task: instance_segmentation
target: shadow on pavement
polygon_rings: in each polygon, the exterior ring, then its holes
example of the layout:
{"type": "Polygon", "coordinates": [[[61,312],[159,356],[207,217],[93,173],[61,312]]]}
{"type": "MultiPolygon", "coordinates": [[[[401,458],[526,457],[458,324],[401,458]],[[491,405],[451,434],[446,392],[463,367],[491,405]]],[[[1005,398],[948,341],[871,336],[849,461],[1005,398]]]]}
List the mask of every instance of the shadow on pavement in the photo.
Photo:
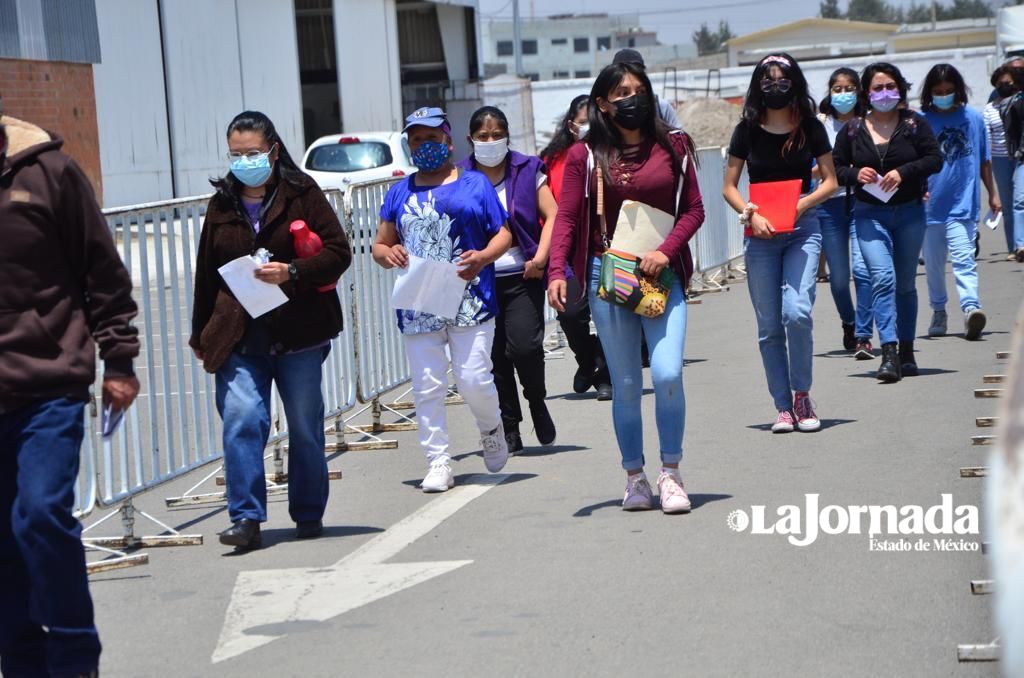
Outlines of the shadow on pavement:
{"type": "MultiPolygon", "coordinates": [[[[855,423],[859,420],[843,419],[834,419],[824,418],[820,420],[821,422],[821,427],[818,432],[841,425],[852,423],[855,423]]],[[[764,431],[766,432],[770,431],[774,423],[750,424],[746,428],[754,430],[764,431]]],[[[793,431],[793,433],[803,433],[799,431],[793,431]]]]}
{"type": "MultiPolygon", "coordinates": [[[[915,377],[908,376],[903,378],[912,380],[922,376],[931,376],[943,374],[950,374],[957,373],[959,370],[949,370],[937,368],[927,368],[919,367],[919,374],[915,377]]],[[[850,374],[847,377],[866,378],[876,379],[877,369],[869,372],[850,374]]],[[[884,385],[898,384],[900,382],[878,382],[884,385]]]]}
{"type": "MultiPolygon", "coordinates": [[[[509,477],[500,484],[505,485],[536,478],[538,474],[526,473],[513,473],[508,475],[509,477]]],[[[455,482],[455,488],[467,484],[468,480],[476,476],[489,474],[482,467],[478,473],[471,473],[461,474],[454,476],[455,482]]],[[[411,480],[402,481],[402,485],[418,488],[423,479],[415,479],[411,480]]]]}
{"type": "MultiPolygon", "coordinates": [[[[573,514],[573,517],[589,517],[597,510],[608,508],[616,508],[621,510],[622,499],[613,499],[583,507],[573,514]]],[[[734,495],[726,494],[703,494],[695,493],[689,495],[692,505],[692,509],[695,510],[709,503],[729,499],[734,495]]],[[[656,501],[652,510],[656,510],[661,507],[656,501]]]]}
{"type": "Polygon", "coordinates": [[[516,457],[534,457],[545,456],[565,452],[569,452],[589,450],[593,448],[575,445],[552,445],[547,447],[541,446],[537,446],[527,447],[523,450],[515,454],[516,457]]]}
{"type": "Polygon", "coordinates": [[[368,526],[336,525],[325,525],[321,536],[314,539],[299,540],[295,538],[295,528],[274,528],[261,531],[263,542],[262,550],[266,549],[281,543],[299,541],[307,542],[320,541],[332,538],[340,538],[384,532],[384,528],[368,526]]]}

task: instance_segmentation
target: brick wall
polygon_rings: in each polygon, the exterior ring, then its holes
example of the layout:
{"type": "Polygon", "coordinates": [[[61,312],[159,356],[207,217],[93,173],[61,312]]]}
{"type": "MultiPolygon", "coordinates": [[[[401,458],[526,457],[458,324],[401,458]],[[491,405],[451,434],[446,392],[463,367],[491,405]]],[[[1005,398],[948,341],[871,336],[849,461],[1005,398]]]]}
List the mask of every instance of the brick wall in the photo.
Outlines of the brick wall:
{"type": "Polygon", "coordinates": [[[3,100],[5,114],[30,122],[60,136],[65,142],[63,148],[82,168],[94,187],[98,200],[102,205],[102,177],[92,64],[6,59],[0,58],[0,96],[3,100]]]}

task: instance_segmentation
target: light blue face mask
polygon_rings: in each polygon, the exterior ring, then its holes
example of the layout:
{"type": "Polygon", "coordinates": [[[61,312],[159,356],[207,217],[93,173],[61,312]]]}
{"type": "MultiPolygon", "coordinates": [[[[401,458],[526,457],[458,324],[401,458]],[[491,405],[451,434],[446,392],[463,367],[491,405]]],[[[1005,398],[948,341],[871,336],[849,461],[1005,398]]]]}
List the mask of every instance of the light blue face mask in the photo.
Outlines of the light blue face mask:
{"type": "Polygon", "coordinates": [[[831,104],[837,113],[844,115],[853,110],[857,102],[857,92],[843,92],[838,94],[834,93],[830,95],[831,104]]]}
{"type": "Polygon", "coordinates": [[[933,96],[933,104],[940,110],[947,111],[953,108],[955,104],[955,93],[951,93],[951,94],[939,96],[933,96]]]}
{"type": "Polygon", "coordinates": [[[231,161],[231,172],[239,181],[248,186],[254,188],[261,186],[267,182],[271,174],[272,168],[269,158],[271,151],[250,157],[246,156],[236,158],[231,161]]]}

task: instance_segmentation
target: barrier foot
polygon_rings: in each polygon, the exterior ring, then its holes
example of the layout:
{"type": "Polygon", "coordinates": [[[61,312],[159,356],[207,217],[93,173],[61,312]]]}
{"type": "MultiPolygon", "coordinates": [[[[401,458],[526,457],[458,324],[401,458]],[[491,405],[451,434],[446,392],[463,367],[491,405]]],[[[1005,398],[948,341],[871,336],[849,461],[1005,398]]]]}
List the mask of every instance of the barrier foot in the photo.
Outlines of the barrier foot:
{"type": "Polygon", "coordinates": [[[996,358],[1001,360],[1005,360],[1010,359],[1011,355],[1010,351],[996,351],[996,358]]]}
{"type": "Polygon", "coordinates": [[[957,657],[959,662],[990,662],[999,661],[1000,657],[1000,647],[998,638],[987,644],[962,644],[957,646],[957,657]]]}
{"type": "Polygon", "coordinates": [[[1005,382],[1005,375],[1000,375],[995,374],[991,375],[984,375],[982,381],[987,384],[1000,384],[1005,382]]]}
{"type": "MultiPolygon", "coordinates": [[[[273,483],[287,483],[288,479],[288,473],[283,473],[281,474],[266,474],[265,479],[273,483]]],[[[343,472],[340,470],[328,470],[328,480],[339,480],[343,479],[343,472]]],[[[217,486],[226,486],[226,480],[224,476],[217,476],[215,480],[217,486]]]]}
{"type": "Polygon", "coordinates": [[[974,389],[975,398],[1001,398],[1003,394],[1003,389],[987,388],[974,389]]]}
{"type": "Polygon", "coordinates": [[[981,466],[977,467],[960,467],[960,477],[964,478],[987,477],[987,467],[981,466]]]}
{"type": "Polygon", "coordinates": [[[995,427],[998,423],[998,417],[976,417],[976,426],[982,428],[986,428],[995,427]]]}
{"type": "Polygon", "coordinates": [[[379,398],[375,398],[370,404],[372,419],[372,423],[368,425],[348,425],[347,427],[352,430],[364,434],[373,434],[387,432],[412,431],[417,430],[417,425],[415,421],[400,412],[394,411],[389,407],[380,403],[379,398]],[[391,423],[382,423],[381,416],[384,410],[388,410],[400,418],[402,421],[391,423]]]}
{"type": "Polygon", "coordinates": [[[90,575],[148,564],[149,560],[148,554],[136,554],[134,555],[125,555],[94,562],[87,564],[87,575],[90,575]]]}
{"type": "MultiPolygon", "coordinates": [[[[399,401],[390,404],[389,408],[396,410],[412,410],[416,408],[412,401],[399,401]]],[[[445,406],[465,404],[463,398],[459,395],[450,395],[445,400],[445,406]]]]}
{"type": "MultiPolygon", "coordinates": [[[[200,506],[223,503],[226,499],[226,493],[222,491],[221,492],[187,495],[165,499],[165,506],[169,508],[178,508],[200,506]]],[[[267,493],[268,496],[282,495],[287,493],[287,485],[276,485],[268,482],[267,493]]]]}
{"type": "MultiPolygon", "coordinates": [[[[120,549],[136,549],[146,547],[179,546],[202,545],[204,536],[197,534],[186,535],[167,525],[146,512],[135,508],[130,497],[119,508],[116,514],[121,515],[122,535],[115,537],[85,537],[82,541],[88,547],[103,549],[104,547],[120,549]],[[153,536],[136,536],[135,531],[136,513],[163,529],[161,534],[153,536]]],[[[82,531],[85,532],[96,527],[109,517],[116,513],[111,514],[82,531]]]]}
{"type": "Polygon", "coordinates": [[[997,437],[998,436],[992,435],[976,435],[971,437],[972,445],[976,446],[987,445],[993,445],[997,437]]]}
{"type": "Polygon", "coordinates": [[[986,595],[994,593],[995,588],[993,580],[973,580],[970,582],[972,594],[977,595],[986,595]]]}

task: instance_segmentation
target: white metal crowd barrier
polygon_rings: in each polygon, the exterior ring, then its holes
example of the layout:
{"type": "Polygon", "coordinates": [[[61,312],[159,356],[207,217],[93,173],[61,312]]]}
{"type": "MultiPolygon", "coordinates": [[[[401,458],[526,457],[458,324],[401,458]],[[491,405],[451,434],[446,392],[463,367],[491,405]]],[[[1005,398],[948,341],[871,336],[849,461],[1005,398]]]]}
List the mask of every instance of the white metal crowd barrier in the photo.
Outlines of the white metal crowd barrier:
{"type": "MultiPolygon", "coordinates": [[[[712,281],[708,274],[729,265],[733,261],[743,255],[743,243],[742,230],[738,224],[734,210],[721,197],[726,159],[722,148],[716,147],[698,149],[699,166],[698,179],[702,194],[705,213],[705,222],[692,241],[695,271],[704,282],[712,281]]],[[[746,194],[746,177],[745,172],[741,180],[740,192],[746,194]]]]}

